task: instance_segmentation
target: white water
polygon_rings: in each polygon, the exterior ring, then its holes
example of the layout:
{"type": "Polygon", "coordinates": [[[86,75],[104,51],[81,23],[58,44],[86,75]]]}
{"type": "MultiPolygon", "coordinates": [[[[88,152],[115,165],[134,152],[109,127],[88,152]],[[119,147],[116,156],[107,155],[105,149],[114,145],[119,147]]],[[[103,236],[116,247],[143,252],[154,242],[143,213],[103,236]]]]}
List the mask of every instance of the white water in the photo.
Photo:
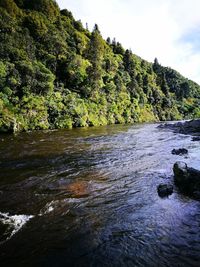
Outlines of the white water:
{"type": "Polygon", "coordinates": [[[18,232],[30,219],[34,217],[33,215],[9,215],[9,213],[1,213],[0,211],[0,222],[6,225],[8,225],[8,230],[9,234],[5,241],[8,240],[18,232]]]}

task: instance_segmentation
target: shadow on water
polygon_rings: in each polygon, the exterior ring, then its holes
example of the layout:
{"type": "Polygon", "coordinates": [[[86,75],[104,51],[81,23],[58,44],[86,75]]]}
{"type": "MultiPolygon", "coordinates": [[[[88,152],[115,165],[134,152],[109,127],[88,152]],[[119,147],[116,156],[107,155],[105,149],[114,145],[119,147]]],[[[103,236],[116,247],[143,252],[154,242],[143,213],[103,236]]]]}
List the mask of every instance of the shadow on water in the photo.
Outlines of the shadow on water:
{"type": "Polygon", "coordinates": [[[155,124],[146,124],[142,125],[119,125],[94,128],[41,132],[23,133],[17,136],[7,135],[0,136],[0,147],[2,152],[0,156],[0,254],[1,266],[126,266],[199,266],[200,258],[200,203],[180,195],[176,190],[170,197],[161,199],[157,194],[157,185],[164,182],[172,182],[172,164],[178,160],[183,160],[191,166],[198,167],[199,149],[199,143],[191,143],[190,136],[178,135],[166,130],[158,129],[155,124]],[[190,151],[187,158],[171,155],[171,149],[184,147],[190,151]]]}

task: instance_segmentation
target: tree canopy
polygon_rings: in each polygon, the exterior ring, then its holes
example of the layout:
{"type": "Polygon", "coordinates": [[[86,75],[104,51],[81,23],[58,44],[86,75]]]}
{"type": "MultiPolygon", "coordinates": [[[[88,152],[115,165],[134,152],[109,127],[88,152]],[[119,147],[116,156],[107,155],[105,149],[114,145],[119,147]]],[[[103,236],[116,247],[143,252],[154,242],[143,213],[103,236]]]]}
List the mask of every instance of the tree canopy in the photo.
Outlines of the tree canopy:
{"type": "Polygon", "coordinates": [[[118,40],[108,38],[104,40],[96,23],[92,32],[84,28],[81,21],[76,21],[71,12],[66,9],[60,10],[56,2],[52,0],[0,0],[0,127],[0,131],[22,131],[40,129],[46,129],[80,127],[116,123],[130,123],[146,121],[171,120],[199,117],[200,113],[199,105],[200,99],[200,89],[199,85],[189,80],[171,68],[162,66],[157,59],[150,63],[142,59],[129,50],[124,48],[118,40]]]}

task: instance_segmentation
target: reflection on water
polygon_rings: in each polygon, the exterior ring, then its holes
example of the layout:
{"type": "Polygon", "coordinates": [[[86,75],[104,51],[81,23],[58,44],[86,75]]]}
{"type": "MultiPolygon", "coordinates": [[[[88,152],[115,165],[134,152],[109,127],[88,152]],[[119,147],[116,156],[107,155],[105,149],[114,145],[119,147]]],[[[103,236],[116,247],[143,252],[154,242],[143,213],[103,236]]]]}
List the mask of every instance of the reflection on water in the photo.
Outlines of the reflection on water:
{"type": "Polygon", "coordinates": [[[178,135],[166,130],[158,129],[155,124],[145,125],[119,125],[95,128],[90,128],[44,132],[23,133],[17,136],[9,135],[0,135],[0,232],[1,236],[0,253],[1,266],[135,266],[199,266],[200,258],[200,203],[181,195],[176,191],[167,198],[161,199],[157,194],[157,184],[172,181],[172,167],[175,161],[183,160],[191,166],[199,168],[199,142],[191,142],[191,136],[178,135]],[[182,147],[188,149],[189,153],[187,158],[170,154],[172,149],[182,147]],[[16,232],[13,226],[18,223],[18,227],[16,232]]]}

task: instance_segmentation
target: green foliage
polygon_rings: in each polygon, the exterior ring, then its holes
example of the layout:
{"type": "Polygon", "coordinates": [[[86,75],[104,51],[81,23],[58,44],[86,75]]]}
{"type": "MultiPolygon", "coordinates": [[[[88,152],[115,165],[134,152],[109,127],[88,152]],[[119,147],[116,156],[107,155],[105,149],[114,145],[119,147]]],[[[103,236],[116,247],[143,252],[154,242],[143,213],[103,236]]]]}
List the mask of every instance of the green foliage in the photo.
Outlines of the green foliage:
{"type": "Polygon", "coordinates": [[[185,78],[174,70],[161,66],[156,58],[152,64],[135,55],[129,50],[124,50],[121,44],[114,39],[103,40],[97,24],[91,33],[83,27],[81,21],[76,21],[71,12],[65,9],[60,11],[54,0],[0,0],[0,105],[0,131],[11,132],[45,129],[81,127],[104,125],[114,123],[130,123],[148,121],[169,120],[198,117],[200,116],[200,89],[199,85],[185,78]]]}
{"type": "Polygon", "coordinates": [[[97,25],[96,24],[92,33],[87,52],[87,59],[91,62],[91,66],[88,67],[88,80],[90,87],[91,85],[91,90],[97,90],[99,89],[101,85],[102,73],[102,66],[104,50],[104,41],[101,36],[97,25]]]}
{"type": "Polygon", "coordinates": [[[45,35],[47,33],[48,29],[48,25],[47,20],[44,15],[34,11],[31,11],[24,19],[23,24],[30,32],[30,33],[34,38],[39,39],[45,35]]]}
{"type": "Polygon", "coordinates": [[[70,20],[74,20],[72,13],[66,9],[64,9],[60,11],[61,15],[68,17],[70,20]]]}
{"type": "Polygon", "coordinates": [[[4,79],[6,77],[7,71],[6,65],[1,61],[0,62],[0,79],[2,83],[2,79],[4,79]]]}
{"type": "Polygon", "coordinates": [[[24,0],[24,5],[22,6],[26,9],[34,10],[37,11],[41,12],[46,15],[49,19],[51,19],[55,20],[55,18],[59,16],[59,8],[56,2],[57,1],[51,0],[36,0],[32,1],[28,0],[24,0]]]}
{"type": "Polygon", "coordinates": [[[33,95],[32,94],[28,96],[24,96],[21,101],[20,118],[20,122],[22,125],[21,127],[25,130],[45,129],[48,129],[49,127],[47,110],[45,106],[45,101],[44,97],[33,95]]]}
{"type": "Polygon", "coordinates": [[[0,0],[0,6],[4,8],[10,15],[14,17],[20,15],[22,12],[21,11],[16,4],[14,0],[0,0]]]}

